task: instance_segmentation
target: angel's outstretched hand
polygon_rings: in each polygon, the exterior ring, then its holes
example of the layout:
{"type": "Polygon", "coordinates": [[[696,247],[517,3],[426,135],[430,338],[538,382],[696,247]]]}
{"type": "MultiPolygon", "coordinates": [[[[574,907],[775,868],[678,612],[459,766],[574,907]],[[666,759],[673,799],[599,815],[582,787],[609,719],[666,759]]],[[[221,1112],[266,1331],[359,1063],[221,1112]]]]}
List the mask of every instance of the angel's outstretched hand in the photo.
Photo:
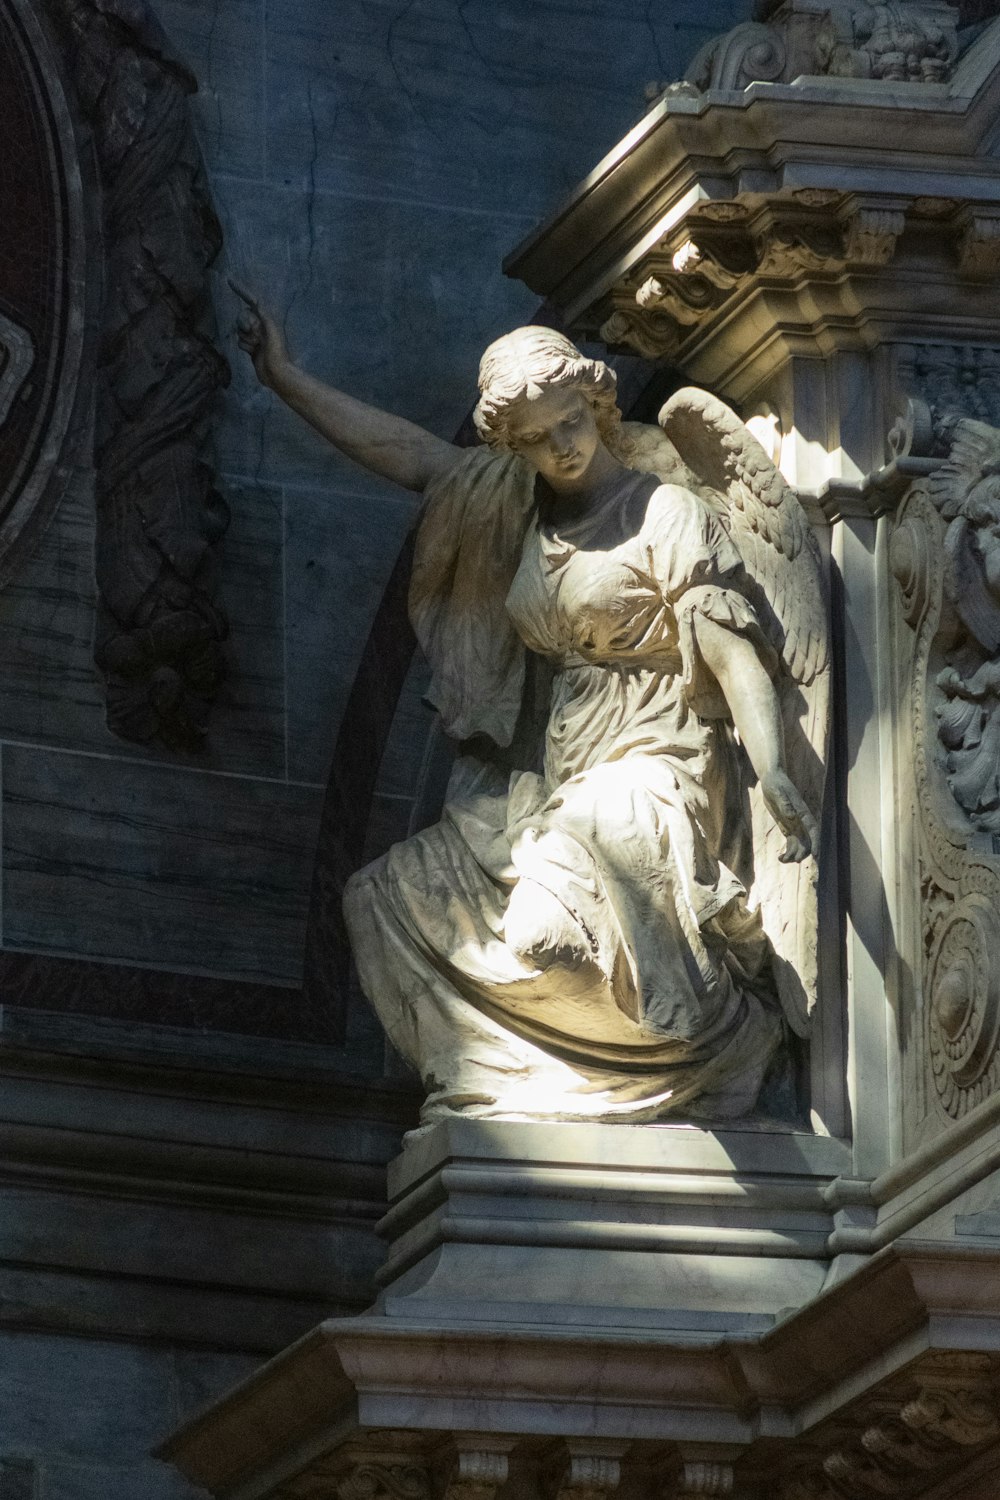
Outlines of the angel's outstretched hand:
{"type": "Polygon", "coordinates": [[[760,785],[765,803],[775,821],[786,836],[786,845],[779,858],[784,863],[801,861],[819,846],[815,821],[797,789],[784,771],[775,770],[761,780],[760,785]]]}
{"type": "Polygon", "coordinates": [[[231,279],[228,284],[244,304],[246,310],[239,319],[237,326],[237,340],[240,348],[249,354],[258,378],[262,384],[276,390],[291,363],[286,343],[279,327],[251,295],[231,279]]]}

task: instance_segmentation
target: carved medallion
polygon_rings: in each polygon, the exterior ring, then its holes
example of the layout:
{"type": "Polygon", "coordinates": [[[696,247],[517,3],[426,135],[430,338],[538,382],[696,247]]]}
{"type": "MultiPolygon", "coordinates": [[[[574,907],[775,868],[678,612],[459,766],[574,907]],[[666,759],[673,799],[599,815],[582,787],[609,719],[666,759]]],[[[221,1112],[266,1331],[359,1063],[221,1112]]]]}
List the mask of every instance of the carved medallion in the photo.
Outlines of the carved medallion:
{"type": "Polygon", "coordinates": [[[0,0],[0,95],[4,103],[4,148],[0,165],[0,529],[0,578],[47,520],[60,490],[60,457],[72,413],[80,358],[82,319],[80,186],[76,168],[76,150],[52,48],[28,0],[0,0]]]}

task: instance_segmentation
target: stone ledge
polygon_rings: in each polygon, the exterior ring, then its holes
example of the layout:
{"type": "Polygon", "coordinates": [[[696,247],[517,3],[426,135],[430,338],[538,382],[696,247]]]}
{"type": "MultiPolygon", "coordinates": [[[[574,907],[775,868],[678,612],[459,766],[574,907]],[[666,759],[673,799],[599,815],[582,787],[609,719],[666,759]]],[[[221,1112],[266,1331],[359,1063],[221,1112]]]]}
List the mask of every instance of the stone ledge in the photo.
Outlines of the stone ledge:
{"type": "Polygon", "coordinates": [[[888,1251],[765,1334],[707,1340],[634,1332],[627,1336],[595,1331],[421,1326],[375,1315],[324,1323],[168,1441],[159,1453],[218,1498],[264,1500],[300,1478],[323,1473],[349,1441],[399,1431],[427,1452],[456,1435],[489,1432],[527,1444],[584,1437],[627,1445],[636,1462],[668,1450],[682,1460],[685,1444],[738,1452],[752,1468],[756,1455],[767,1454],[769,1465],[806,1461],[827,1441],[824,1425],[836,1414],[840,1439],[851,1424],[843,1409],[857,1410],[861,1427],[871,1420],[872,1399],[904,1401],[933,1381],[991,1389],[1000,1342],[1000,1286],[994,1252],[952,1247],[910,1245],[888,1251]]]}

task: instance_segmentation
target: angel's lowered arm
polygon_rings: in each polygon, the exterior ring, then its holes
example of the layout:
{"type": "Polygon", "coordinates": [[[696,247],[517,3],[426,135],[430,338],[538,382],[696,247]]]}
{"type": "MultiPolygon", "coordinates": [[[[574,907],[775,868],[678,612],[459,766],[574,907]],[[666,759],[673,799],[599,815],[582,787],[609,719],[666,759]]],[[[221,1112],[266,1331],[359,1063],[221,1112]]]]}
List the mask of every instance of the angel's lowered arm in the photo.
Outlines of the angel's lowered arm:
{"type": "Polygon", "coordinates": [[[735,725],[759,781],[766,806],[788,839],[781,857],[784,862],[801,860],[817,847],[817,829],[808,808],[785,770],[784,736],[776,691],[751,641],[733,633],[703,615],[694,616],[695,635],[702,658],[719,683],[735,725]]]}

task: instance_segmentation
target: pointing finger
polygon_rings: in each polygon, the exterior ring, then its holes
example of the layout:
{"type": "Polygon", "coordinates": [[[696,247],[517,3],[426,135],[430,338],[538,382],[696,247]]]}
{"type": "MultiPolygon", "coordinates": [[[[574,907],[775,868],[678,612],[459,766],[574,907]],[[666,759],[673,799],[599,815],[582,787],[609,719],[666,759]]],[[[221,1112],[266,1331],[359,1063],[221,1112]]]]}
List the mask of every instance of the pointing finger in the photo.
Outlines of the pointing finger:
{"type": "Polygon", "coordinates": [[[244,289],[230,276],[227,281],[230,288],[240,300],[244,302],[249,309],[258,316],[261,316],[261,309],[256,299],[244,289]]]}

